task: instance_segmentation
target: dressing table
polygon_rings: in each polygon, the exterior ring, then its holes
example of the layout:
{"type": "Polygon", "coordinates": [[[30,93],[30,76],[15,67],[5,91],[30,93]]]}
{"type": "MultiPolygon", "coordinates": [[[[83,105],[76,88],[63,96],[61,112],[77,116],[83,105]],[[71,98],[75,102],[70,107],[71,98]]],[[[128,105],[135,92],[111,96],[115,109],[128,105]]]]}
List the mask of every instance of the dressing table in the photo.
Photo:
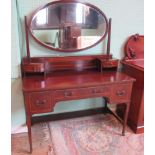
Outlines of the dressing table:
{"type": "Polygon", "coordinates": [[[38,114],[52,112],[56,103],[60,101],[77,100],[87,98],[104,97],[105,101],[105,111],[109,112],[107,104],[124,104],[126,107],[123,123],[122,135],[125,135],[125,130],[128,114],[133,83],[135,79],[121,72],[117,71],[118,60],[113,58],[110,52],[111,19],[108,21],[104,13],[96,7],[90,4],[71,0],[67,0],[65,1],[56,1],[46,4],[35,11],[29,21],[25,18],[26,46],[27,44],[27,57],[23,57],[21,66],[22,70],[22,86],[23,90],[26,114],[26,121],[28,129],[30,148],[30,152],[32,152],[31,121],[34,114],[38,114]],[[92,47],[96,45],[106,38],[108,33],[107,52],[108,53],[100,55],[71,56],[59,57],[30,57],[29,40],[29,33],[39,44],[47,48],[60,52],[78,52],[92,47]],[[54,36],[54,39],[48,39],[54,36]],[[78,14],[82,14],[79,18],[78,14]]]}

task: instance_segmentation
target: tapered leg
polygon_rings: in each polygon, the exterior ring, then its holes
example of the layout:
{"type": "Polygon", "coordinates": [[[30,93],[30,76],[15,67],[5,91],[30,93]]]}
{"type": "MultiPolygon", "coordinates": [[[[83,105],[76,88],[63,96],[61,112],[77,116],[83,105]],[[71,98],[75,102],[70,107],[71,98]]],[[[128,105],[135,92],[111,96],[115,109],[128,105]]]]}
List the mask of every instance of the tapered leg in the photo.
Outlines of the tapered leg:
{"type": "Polygon", "coordinates": [[[131,104],[127,103],[126,104],[126,108],[124,118],[123,125],[122,136],[125,136],[125,131],[127,123],[128,114],[129,110],[129,105],[131,104]]]}
{"type": "Polygon", "coordinates": [[[32,153],[32,138],[31,134],[32,136],[31,129],[31,116],[27,116],[27,120],[28,134],[29,141],[30,149],[30,153],[32,153]]]}
{"type": "Polygon", "coordinates": [[[108,103],[106,99],[105,100],[105,104],[104,109],[104,113],[107,113],[108,111],[107,103],[108,105],[108,103]]]}

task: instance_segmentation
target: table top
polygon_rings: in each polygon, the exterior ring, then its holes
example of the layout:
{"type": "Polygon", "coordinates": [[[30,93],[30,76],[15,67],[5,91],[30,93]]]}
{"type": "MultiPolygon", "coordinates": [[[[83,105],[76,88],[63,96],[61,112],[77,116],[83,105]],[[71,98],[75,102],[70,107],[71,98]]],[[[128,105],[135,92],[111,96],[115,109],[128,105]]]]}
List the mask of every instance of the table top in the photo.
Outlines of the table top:
{"type": "Polygon", "coordinates": [[[131,60],[123,60],[122,63],[128,65],[129,65],[140,70],[143,70],[144,72],[144,59],[133,59],[131,60]]]}
{"type": "Polygon", "coordinates": [[[24,77],[22,81],[23,91],[27,92],[28,91],[38,91],[49,90],[62,89],[83,87],[98,86],[105,84],[117,83],[121,82],[134,81],[134,78],[132,78],[129,76],[123,73],[116,71],[105,71],[102,73],[101,73],[98,71],[86,71],[84,72],[59,72],[47,75],[46,77],[42,76],[38,76],[24,77]]]}

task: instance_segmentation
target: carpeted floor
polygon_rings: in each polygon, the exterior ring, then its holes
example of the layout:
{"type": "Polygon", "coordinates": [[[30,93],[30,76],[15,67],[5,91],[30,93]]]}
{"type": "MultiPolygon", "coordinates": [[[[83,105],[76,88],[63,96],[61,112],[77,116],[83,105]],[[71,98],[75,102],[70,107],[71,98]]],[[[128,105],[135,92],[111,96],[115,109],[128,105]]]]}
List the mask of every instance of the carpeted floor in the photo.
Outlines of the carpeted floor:
{"type": "MultiPolygon", "coordinates": [[[[134,134],[128,127],[126,132],[126,136],[121,136],[122,124],[113,116],[109,114],[105,115],[104,114],[96,115],[78,118],[49,122],[45,123],[35,124],[32,128],[33,150],[32,155],[144,155],[144,134],[134,134]]],[[[28,140],[27,133],[18,134],[12,135],[12,155],[27,155],[29,150],[28,140]]]]}

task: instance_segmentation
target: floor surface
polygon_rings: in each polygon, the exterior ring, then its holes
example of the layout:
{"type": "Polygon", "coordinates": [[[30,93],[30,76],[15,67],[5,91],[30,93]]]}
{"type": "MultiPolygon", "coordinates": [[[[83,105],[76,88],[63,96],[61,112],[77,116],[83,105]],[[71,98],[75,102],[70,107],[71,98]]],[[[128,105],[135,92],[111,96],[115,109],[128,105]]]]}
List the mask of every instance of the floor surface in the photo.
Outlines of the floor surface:
{"type": "MultiPolygon", "coordinates": [[[[104,115],[103,113],[95,115],[77,118],[41,123],[33,125],[32,129],[32,133],[33,149],[32,155],[144,155],[144,134],[135,134],[128,128],[127,128],[125,137],[121,135],[122,125],[113,115],[109,114],[104,115]]],[[[28,138],[27,133],[18,134],[12,135],[12,155],[29,155],[29,149],[28,138]]]]}

